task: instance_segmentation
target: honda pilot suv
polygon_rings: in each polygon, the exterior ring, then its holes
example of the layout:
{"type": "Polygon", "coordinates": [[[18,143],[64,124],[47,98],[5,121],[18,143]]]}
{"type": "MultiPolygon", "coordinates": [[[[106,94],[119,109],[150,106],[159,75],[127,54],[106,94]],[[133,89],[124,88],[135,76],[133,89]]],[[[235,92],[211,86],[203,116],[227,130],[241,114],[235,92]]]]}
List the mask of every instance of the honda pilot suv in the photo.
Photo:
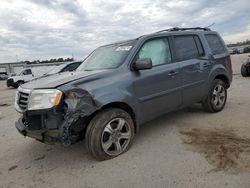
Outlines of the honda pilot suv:
{"type": "Polygon", "coordinates": [[[230,86],[232,79],[232,73],[231,60],[225,44],[219,34],[207,28],[173,28],[142,36],[135,39],[102,46],[93,51],[78,68],[76,72],[67,72],[29,82],[19,87],[16,94],[15,105],[16,110],[22,114],[21,118],[16,122],[16,128],[21,134],[49,144],[60,143],[66,146],[85,138],[87,150],[96,160],[104,160],[113,158],[127,151],[131,145],[135,135],[142,124],[169,112],[186,107],[194,103],[201,103],[206,111],[215,113],[220,111],[224,108],[227,98],[227,90],[230,86]]]}

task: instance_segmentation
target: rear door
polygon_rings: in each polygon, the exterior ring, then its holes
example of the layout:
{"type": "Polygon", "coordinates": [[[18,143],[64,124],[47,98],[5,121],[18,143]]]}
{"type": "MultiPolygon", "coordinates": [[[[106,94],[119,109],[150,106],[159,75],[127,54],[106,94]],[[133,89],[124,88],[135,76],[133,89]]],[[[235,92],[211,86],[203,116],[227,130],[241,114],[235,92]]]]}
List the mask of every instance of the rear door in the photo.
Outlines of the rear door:
{"type": "Polygon", "coordinates": [[[153,68],[148,70],[141,70],[138,72],[134,72],[135,75],[134,88],[136,96],[139,101],[146,120],[151,119],[174,109],[178,108],[181,104],[181,93],[180,89],[181,83],[181,78],[179,74],[179,67],[178,63],[173,63],[170,47],[169,39],[166,37],[162,38],[157,38],[146,41],[140,49],[134,61],[138,59],[150,58],[152,60],[153,68]]]}
{"type": "Polygon", "coordinates": [[[209,60],[205,57],[205,53],[202,44],[198,35],[181,35],[179,36],[174,36],[173,38],[175,50],[175,54],[176,58],[179,63],[180,67],[180,72],[182,80],[182,94],[183,106],[185,106],[201,100],[205,93],[205,88],[206,80],[208,77],[211,68],[211,64],[209,60]]]}

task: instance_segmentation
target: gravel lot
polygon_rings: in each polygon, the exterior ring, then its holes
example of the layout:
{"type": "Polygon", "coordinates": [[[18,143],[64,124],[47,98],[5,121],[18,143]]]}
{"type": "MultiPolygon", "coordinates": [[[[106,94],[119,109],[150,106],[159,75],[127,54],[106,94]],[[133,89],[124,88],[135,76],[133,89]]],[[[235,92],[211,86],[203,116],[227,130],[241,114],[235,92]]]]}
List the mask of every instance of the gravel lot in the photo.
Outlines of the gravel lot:
{"type": "Polygon", "coordinates": [[[16,89],[7,89],[4,82],[0,81],[0,187],[67,187],[127,187],[155,187],[231,187],[250,188],[250,182],[250,78],[243,78],[240,74],[240,68],[242,61],[246,59],[248,54],[232,56],[234,75],[233,83],[228,92],[228,101],[224,110],[216,114],[205,113],[199,105],[194,105],[186,109],[169,114],[148,123],[142,127],[131,149],[126,153],[112,160],[101,162],[94,161],[87,153],[83,142],[65,148],[59,145],[51,146],[40,143],[32,139],[21,136],[14,127],[14,123],[18,118],[19,114],[14,111],[13,104],[16,89]]]}

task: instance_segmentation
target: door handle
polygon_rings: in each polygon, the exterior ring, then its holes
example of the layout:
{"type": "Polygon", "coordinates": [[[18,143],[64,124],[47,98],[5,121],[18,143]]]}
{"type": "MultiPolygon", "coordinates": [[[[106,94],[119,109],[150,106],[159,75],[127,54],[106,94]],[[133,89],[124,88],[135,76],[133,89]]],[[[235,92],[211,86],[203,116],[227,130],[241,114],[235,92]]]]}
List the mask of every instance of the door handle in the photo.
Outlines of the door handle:
{"type": "Polygon", "coordinates": [[[178,74],[178,72],[174,71],[170,71],[168,74],[168,76],[174,77],[174,76],[178,74]]]}

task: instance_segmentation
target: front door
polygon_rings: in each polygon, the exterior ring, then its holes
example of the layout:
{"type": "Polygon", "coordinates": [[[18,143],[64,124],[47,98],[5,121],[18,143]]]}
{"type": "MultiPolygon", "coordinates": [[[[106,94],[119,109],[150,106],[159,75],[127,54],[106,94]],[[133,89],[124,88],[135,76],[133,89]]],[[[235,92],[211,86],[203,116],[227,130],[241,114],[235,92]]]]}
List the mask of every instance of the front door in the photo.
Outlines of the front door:
{"type": "Polygon", "coordinates": [[[23,71],[23,74],[22,72],[24,82],[27,82],[33,79],[32,69],[31,71],[31,69],[27,69],[23,71]]]}
{"type": "Polygon", "coordinates": [[[169,41],[167,37],[163,38],[158,38],[149,40],[145,42],[141,48],[136,56],[135,60],[139,59],[150,58],[152,61],[153,68],[148,70],[141,70],[138,72],[134,72],[135,76],[134,89],[137,99],[141,103],[141,108],[146,120],[149,120],[160,115],[177,108],[181,105],[181,78],[179,73],[180,71],[178,63],[173,63],[170,48],[169,41]]]}

